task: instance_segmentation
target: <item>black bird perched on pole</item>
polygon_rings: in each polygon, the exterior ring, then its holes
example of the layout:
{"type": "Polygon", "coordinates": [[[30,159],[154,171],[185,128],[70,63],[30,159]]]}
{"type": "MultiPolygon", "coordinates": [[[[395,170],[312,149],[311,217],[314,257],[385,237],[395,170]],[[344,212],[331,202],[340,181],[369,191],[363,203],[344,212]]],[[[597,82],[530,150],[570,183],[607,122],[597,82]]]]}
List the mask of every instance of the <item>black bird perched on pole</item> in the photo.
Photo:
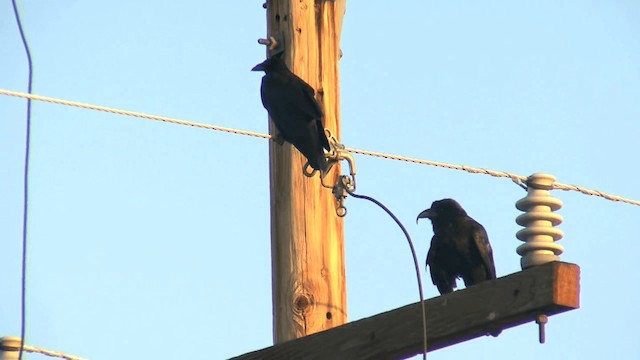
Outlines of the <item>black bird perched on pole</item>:
{"type": "Polygon", "coordinates": [[[263,62],[255,66],[251,71],[264,71],[266,75],[262,78],[261,89],[261,100],[282,138],[275,140],[282,145],[282,139],[294,145],[307,159],[311,168],[321,171],[321,177],[325,174],[328,166],[325,158],[323,149],[330,150],[329,142],[325,134],[322,121],[323,117],[323,112],[314,95],[314,89],[308,84],[290,71],[287,67],[282,57],[283,51],[270,57],[263,62]]]}
{"type": "Polygon", "coordinates": [[[491,246],[486,232],[483,226],[468,215],[458,202],[452,199],[443,199],[432,203],[431,208],[423,211],[419,214],[416,221],[422,218],[428,218],[432,221],[434,235],[432,239],[426,262],[429,267],[433,284],[436,285],[441,294],[451,293],[456,286],[456,278],[461,277],[467,287],[496,278],[496,273],[491,246]]]}

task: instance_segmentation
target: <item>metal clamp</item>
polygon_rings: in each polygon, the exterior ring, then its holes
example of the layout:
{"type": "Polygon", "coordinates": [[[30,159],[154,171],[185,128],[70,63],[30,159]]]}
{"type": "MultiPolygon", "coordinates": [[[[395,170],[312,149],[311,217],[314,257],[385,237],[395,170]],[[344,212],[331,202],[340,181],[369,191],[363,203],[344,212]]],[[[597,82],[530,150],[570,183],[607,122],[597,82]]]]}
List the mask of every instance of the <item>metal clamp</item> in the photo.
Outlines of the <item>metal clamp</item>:
{"type": "MultiPolygon", "coordinates": [[[[330,151],[325,154],[328,169],[320,174],[321,185],[326,188],[331,189],[333,194],[340,205],[336,210],[336,215],[343,218],[347,213],[347,209],[344,204],[349,192],[354,192],[356,188],[356,171],[355,160],[352,154],[347,151],[344,145],[338,142],[329,129],[325,129],[325,133],[329,141],[330,151]],[[341,160],[346,160],[349,167],[349,175],[340,175],[336,184],[328,184],[325,182],[326,176],[330,171],[334,165],[338,164],[341,160]]],[[[312,168],[307,160],[303,168],[303,174],[307,177],[313,177],[318,170],[312,168]]]]}
{"type": "MultiPolygon", "coordinates": [[[[337,180],[336,184],[329,184],[325,183],[325,176],[321,176],[321,183],[323,187],[332,189],[332,192],[339,204],[335,214],[340,217],[346,216],[347,210],[345,203],[349,191],[353,192],[356,188],[356,171],[355,160],[352,154],[345,150],[345,146],[337,141],[335,137],[329,129],[325,129],[325,133],[329,141],[331,150],[325,154],[327,161],[327,170],[324,175],[330,171],[333,166],[343,160],[347,161],[349,168],[349,175],[340,175],[337,180]]],[[[314,175],[308,172],[309,165],[306,163],[304,169],[305,176],[314,175]]]]}
{"type": "MultiPolygon", "coordinates": [[[[328,155],[330,167],[342,160],[346,160],[349,167],[349,175],[341,175],[338,179],[337,183],[332,187],[332,192],[339,204],[336,213],[339,217],[344,217],[347,213],[347,209],[344,204],[349,192],[354,192],[356,188],[356,171],[355,160],[352,154],[345,150],[345,146],[337,142],[337,141],[330,131],[327,130],[332,150],[328,155]]],[[[327,186],[323,183],[325,187],[327,186]]]]}
{"type": "Polygon", "coordinates": [[[336,215],[340,217],[346,216],[348,211],[344,203],[348,195],[348,193],[344,185],[344,178],[348,178],[350,177],[342,174],[339,179],[338,183],[333,187],[332,192],[339,204],[338,208],[336,210],[336,215]]]}

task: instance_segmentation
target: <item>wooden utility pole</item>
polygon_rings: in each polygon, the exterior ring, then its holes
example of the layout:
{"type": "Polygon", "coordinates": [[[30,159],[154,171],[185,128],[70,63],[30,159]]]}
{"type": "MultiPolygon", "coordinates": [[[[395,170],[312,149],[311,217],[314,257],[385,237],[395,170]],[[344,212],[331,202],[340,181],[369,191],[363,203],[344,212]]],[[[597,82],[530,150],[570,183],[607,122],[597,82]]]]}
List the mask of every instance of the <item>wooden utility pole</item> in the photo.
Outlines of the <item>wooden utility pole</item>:
{"type": "MultiPolygon", "coordinates": [[[[343,236],[343,220],[336,215],[337,203],[330,190],[321,186],[319,175],[310,178],[303,176],[302,169],[306,159],[289,144],[279,145],[270,141],[271,238],[272,248],[272,277],[274,332],[274,342],[279,343],[344,324],[347,320],[343,236]]],[[[324,126],[340,139],[338,60],[340,56],[339,39],[346,0],[329,1],[325,0],[267,0],[267,24],[268,36],[280,37],[284,44],[285,58],[290,70],[307,82],[316,90],[316,97],[324,107],[324,126]]],[[[324,182],[334,184],[338,175],[333,170],[324,182]]],[[[277,132],[270,122],[270,134],[277,132]]]]}

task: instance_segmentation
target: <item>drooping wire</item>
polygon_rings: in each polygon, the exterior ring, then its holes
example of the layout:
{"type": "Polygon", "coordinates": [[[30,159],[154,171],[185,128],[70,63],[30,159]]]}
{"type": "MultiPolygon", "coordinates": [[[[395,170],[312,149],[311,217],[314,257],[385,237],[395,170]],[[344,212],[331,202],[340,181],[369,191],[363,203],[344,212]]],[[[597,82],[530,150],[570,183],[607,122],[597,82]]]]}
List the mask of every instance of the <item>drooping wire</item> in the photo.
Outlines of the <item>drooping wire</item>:
{"type": "Polygon", "coordinates": [[[385,211],[396,223],[400,227],[406,238],[412,254],[417,278],[421,308],[423,331],[423,359],[427,360],[427,331],[426,308],[423,291],[422,281],[420,273],[420,266],[417,257],[416,251],[411,238],[407,230],[397,217],[383,204],[377,200],[369,196],[356,194],[350,190],[348,186],[345,186],[346,191],[355,198],[367,200],[377,205],[385,211]]]}
{"type": "Polygon", "coordinates": [[[242,135],[262,138],[267,139],[271,139],[271,135],[255,132],[243,130],[196,122],[174,118],[120,109],[85,103],[55,98],[33,94],[28,94],[10,90],[0,89],[0,94],[4,95],[17,97],[67,106],[121,115],[175,124],[195,127],[210,130],[220,131],[242,135]]]}
{"type": "Polygon", "coordinates": [[[87,359],[68,354],[61,352],[28,345],[24,345],[24,352],[31,353],[36,353],[41,354],[45,356],[64,359],[67,360],[87,360],[87,359]]]}
{"type": "MultiPolygon", "coordinates": [[[[18,359],[22,360],[24,349],[26,326],[26,291],[27,237],[28,211],[28,179],[29,171],[30,149],[31,111],[31,99],[27,99],[26,127],[25,144],[25,155],[23,189],[24,194],[23,201],[22,247],[21,264],[21,281],[20,338],[20,345],[18,359]]],[[[32,60],[30,50],[23,28],[16,0],[12,0],[12,4],[16,21],[26,55],[28,66],[28,76],[27,93],[32,94],[32,85],[33,71],[32,60]]]]}
{"type": "MultiPolygon", "coordinates": [[[[162,116],[147,114],[66,100],[8,90],[4,89],[0,89],[0,95],[12,96],[63,105],[117,114],[182,125],[255,137],[267,139],[271,139],[270,135],[261,133],[226,127],[183,120],[162,116]]],[[[455,170],[464,171],[468,173],[475,174],[489,175],[494,177],[511,179],[517,185],[524,188],[523,182],[528,178],[524,176],[502,171],[497,171],[485,168],[478,168],[465,165],[459,165],[414,158],[359,149],[351,148],[344,148],[349,152],[356,154],[406,162],[455,170]]],[[[553,183],[553,189],[568,191],[576,191],[586,195],[595,196],[603,198],[610,201],[626,203],[631,205],[640,206],[640,200],[635,200],[616,195],[609,194],[598,190],[588,189],[580,186],[560,183],[553,183]]]]}

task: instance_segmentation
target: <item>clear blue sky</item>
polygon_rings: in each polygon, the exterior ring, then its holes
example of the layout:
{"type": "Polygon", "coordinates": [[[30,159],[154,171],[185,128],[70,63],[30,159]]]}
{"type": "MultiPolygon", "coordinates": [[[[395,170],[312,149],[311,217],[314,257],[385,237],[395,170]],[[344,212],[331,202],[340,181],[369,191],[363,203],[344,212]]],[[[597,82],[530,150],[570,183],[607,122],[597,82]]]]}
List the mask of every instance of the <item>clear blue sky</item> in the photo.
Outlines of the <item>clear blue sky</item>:
{"type": "MultiPolygon", "coordinates": [[[[36,102],[33,113],[28,279],[28,343],[95,359],[221,359],[269,346],[272,340],[267,140],[258,139],[36,102]]],[[[381,2],[348,1],[343,31],[341,69],[342,139],[346,146],[531,175],[536,172],[553,173],[559,180],[640,200],[637,142],[640,132],[640,2],[620,1],[407,1],[394,6],[381,2]]],[[[265,16],[261,1],[181,1],[39,2],[24,0],[20,5],[35,64],[34,93],[266,133],[268,119],[259,99],[260,74],[249,71],[266,53],[255,41],[265,35],[265,16]]],[[[550,318],[547,344],[539,346],[534,323],[507,330],[499,338],[482,338],[431,353],[430,359],[565,359],[640,358],[637,272],[640,208],[574,193],[554,191],[563,202],[564,260],[581,265],[581,309],[550,318]]],[[[486,227],[493,245],[499,277],[519,270],[514,203],[525,193],[508,180],[356,155],[359,192],[376,197],[394,210],[413,236],[423,263],[432,231],[428,222],[415,225],[416,215],[437,199],[453,197],[486,227]]],[[[409,248],[395,224],[373,204],[349,198],[345,235],[349,318],[355,320],[418,301],[409,248]]],[[[19,334],[19,294],[25,100],[0,96],[0,316],[0,335],[19,334]]],[[[0,89],[26,91],[27,67],[9,0],[0,5],[0,89]]],[[[426,296],[437,296],[437,290],[427,281],[426,296]]]]}

